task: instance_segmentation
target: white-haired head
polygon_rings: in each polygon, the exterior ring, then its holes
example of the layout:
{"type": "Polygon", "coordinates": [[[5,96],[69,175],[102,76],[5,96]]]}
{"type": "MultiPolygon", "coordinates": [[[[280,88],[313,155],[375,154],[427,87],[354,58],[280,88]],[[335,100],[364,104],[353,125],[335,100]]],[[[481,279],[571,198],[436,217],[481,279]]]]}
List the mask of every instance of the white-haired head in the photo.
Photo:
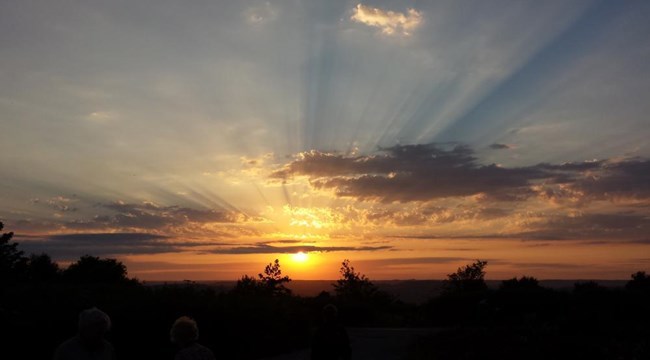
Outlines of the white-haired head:
{"type": "Polygon", "coordinates": [[[182,346],[198,340],[199,332],[197,324],[195,320],[191,318],[186,316],[182,316],[175,321],[171,329],[170,334],[171,341],[176,344],[182,346]]]}
{"type": "Polygon", "coordinates": [[[79,315],[78,329],[81,337],[90,341],[97,341],[103,338],[104,334],[111,328],[111,321],[108,315],[95,307],[93,307],[82,311],[79,315]]]}

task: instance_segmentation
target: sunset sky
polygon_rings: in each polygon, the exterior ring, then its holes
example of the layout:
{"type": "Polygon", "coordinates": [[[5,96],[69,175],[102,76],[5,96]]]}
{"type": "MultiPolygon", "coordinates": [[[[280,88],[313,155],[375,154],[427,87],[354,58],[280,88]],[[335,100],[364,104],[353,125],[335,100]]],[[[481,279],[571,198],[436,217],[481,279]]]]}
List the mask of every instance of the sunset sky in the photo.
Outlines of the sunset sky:
{"type": "Polygon", "coordinates": [[[528,274],[543,279],[627,279],[632,272],[650,268],[650,1],[611,1],[385,1],[355,2],[331,0],[249,1],[39,1],[9,0],[0,3],[0,219],[26,252],[45,252],[64,265],[84,254],[118,258],[128,266],[129,274],[145,280],[232,279],[262,271],[264,265],[279,257],[284,272],[295,279],[336,279],[343,258],[372,279],[439,279],[474,259],[488,260],[487,277],[495,280],[528,274]]]}

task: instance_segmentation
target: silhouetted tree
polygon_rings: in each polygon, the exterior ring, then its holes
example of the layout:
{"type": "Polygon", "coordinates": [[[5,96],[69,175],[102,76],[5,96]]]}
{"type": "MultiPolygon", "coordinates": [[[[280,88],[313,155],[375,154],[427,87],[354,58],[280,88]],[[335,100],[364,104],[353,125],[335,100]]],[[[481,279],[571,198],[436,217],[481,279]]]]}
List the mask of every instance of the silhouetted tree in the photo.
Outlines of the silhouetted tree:
{"type": "Polygon", "coordinates": [[[606,291],[607,289],[596,282],[594,281],[581,281],[583,282],[578,282],[574,283],[574,290],[573,288],[574,293],[591,293],[595,292],[606,291]]]}
{"type": "Polygon", "coordinates": [[[355,271],[354,267],[350,265],[350,261],[346,258],[342,263],[340,270],[341,277],[334,285],[336,296],[342,299],[356,299],[356,300],[369,298],[377,292],[377,288],[365,275],[355,271]]]}
{"type": "Polygon", "coordinates": [[[78,261],[72,264],[63,271],[63,278],[67,281],[75,283],[125,283],[131,281],[127,276],[127,271],[126,267],[123,263],[116,260],[107,258],[103,259],[88,255],[81,257],[78,261]]]}
{"type": "Polygon", "coordinates": [[[626,289],[632,291],[650,291],[650,275],[646,275],[645,271],[639,271],[631,275],[632,280],[628,281],[626,285],[626,289]]]}
{"type": "Polygon", "coordinates": [[[259,281],[255,278],[247,275],[243,275],[242,278],[237,281],[235,286],[231,292],[241,295],[257,295],[261,291],[259,281]]]}
{"type": "Polygon", "coordinates": [[[445,291],[450,292],[475,292],[488,290],[484,279],[485,273],[484,269],[487,265],[487,261],[476,260],[474,263],[467,265],[463,267],[459,267],[455,273],[449,274],[447,279],[444,284],[445,291]]]}
{"type": "MultiPolygon", "coordinates": [[[[0,236],[0,283],[17,280],[22,276],[28,259],[23,256],[24,255],[23,251],[18,250],[18,243],[10,241],[14,235],[13,231],[8,233],[2,233],[0,236]]],[[[4,228],[4,224],[0,221],[0,232],[4,228]]]]}
{"type": "Polygon", "coordinates": [[[282,272],[280,268],[280,264],[278,259],[275,259],[273,263],[269,263],[265,268],[264,273],[258,274],[259,281],[261,287],[269,293],[273,295],[291,295],[291,290],[285,287],[284,284],[289,282],[292,280],[287,276],[282,276],[282,272]]]}
{"type": "Polygon", "coordinates": [[[511,279],[502,281],[500,286],[500,290],[512,291],[512,290],[516,291],[521,290],[528,291],[542,289],[537,279],[533,277],[522,276],[522,277],[518,279],[515,277],[511,279]]]}
{"type": "Polygon", "coordinates": [[[233,289],[234,293],[242,295],[268,295],[273,296],[290,295],[292,291],[283,285],[291,281],[291,279],[287,276],[282,276],[279,260],[275,259],[274,263],[269,263],[265,268],[263,273],[259,273],[257,279],[253,277],[246,275],[239,279],[233,289]]]}
{"type": "Polygon", "coordinates": [[[60,270],[58,264],[51,259],[49,255],[43,253],[39,255],[31,254],[27,264],[27,280],[35,282],[49,282],[56,281],[60,275],[60,270]]]}

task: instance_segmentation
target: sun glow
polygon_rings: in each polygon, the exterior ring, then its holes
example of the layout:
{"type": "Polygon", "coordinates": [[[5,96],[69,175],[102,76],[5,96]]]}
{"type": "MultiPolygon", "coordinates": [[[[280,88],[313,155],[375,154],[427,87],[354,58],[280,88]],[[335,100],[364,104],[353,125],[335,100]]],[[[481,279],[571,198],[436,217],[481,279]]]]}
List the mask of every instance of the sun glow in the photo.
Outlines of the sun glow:
{"type": "Polygon", "coordinates": [[[301,252],[299,252],[292,255],[292,259],[294,262],[298,262],[302,263],[307,261],[308,260],[308,256],[307,253],[301,252]]]}

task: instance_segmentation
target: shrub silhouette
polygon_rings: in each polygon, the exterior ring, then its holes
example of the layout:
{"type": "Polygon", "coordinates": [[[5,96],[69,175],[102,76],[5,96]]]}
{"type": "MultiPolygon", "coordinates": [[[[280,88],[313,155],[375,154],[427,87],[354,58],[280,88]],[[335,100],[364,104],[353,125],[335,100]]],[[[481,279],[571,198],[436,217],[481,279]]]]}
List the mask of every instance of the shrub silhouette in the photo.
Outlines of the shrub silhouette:
{"type": "Polygon", "coordinates": [[[590,294],[596,292],[602,292],[607,290],[607,289],[599,284],[595,281],[581,281],[583,282],[578,282],[574,283],[574,287],[573,290],[575,294],[590,294]]]}
{"type": "Polygon", "coordinates": [[[526,291],[537,290],[542,289],[537,279],[533,277],[522,276],[522,277],[518,279],[515,277],[511,279],[502,281],[499,289],[505,291],[526,291]]]}
{"type": "Polygon", "coordinates": [[[49,255],[43,253],[38,255],[32,254],[29,258],[27,264],[27,277],[28,281],[41,283],[58,281],[61,275],[61,272],[57,263],[52,261],[49,255]]]}
{"type": "Polygon", "coordinates": [[[366,300],[373,296],[378,290],[376,286],[364,275],[356,271],[347,258],[342,263],[340,270],[341,278],[333,285],[335,290],[336,295],[339,299],[344,301],[359,300],[366,300]]]}
{"type": "Polygon", "coordinates": [[[263,273],[258,273],[258,279],[247,275],[238,280],[232,292],[241,295],[250,295],[287,296],[291,295],[291,290],[284,285],[292,280],[287,276],[283,276],[280,267],[279,259],[275,259],[273,263],[269,263],[265,268],[263,273]]]}
{"type": "Polygon", "coordinates": [[[631,275],[632,280],[628,281],[625,286],[627,290],[634,291],[639,291],[650,292],[650,275],[646,275],[645,271],[639,271],[631,275]]]}
{"type": "Polygon", "coordinates": [[[484,269],[487,265],[487,261],[476,260],[476,261],[463,267],[459,267],[455,273],[449,274],[447,275],[448,279],[444,282],[444,290],[447,292],[461,293],[468,292],[481,292],[487,290],[487,286],[484,279],[485,273],[484,269]]]}
{"type": "Polygon", "coordinates": [[[127,277],[127,270],[125,265],[115,259],[102,259],[90,255],[86,255],[81,257],[78,261],[72,264],[63,271],[63,277],[67,282],[78,283],[103,283],[107,284],[126,283],[133,281],[127,277]]]}
{"type": "Polygon", "coordinates": [[[235,286],[232,290],[233,293],[240,295],[249,296],[253,296],[257,295],[261,292],[259,282],[253,277],[245,275],[237,281],[235,286]]]}
{"type": "Polygon", "coordinates": [[[398,316],[394,313],[400,310],[397,303],[391,294],[380,290],[369,278],[357,271],[351,266],[350,261],[347,259],[342,262],[340,269],[341,278],[332,284],[335,290],[335,302],[339,307],[339,314],[342,321],[351,325],[366,326],[384,322],[385,323],[398,316]]]}
{"type": "MultiPolygon", "coordinates": [[[[10,242],[14,235],[13,231],[8,233],[2,233],[0,236],[0,284],[2,284],[20,279],[24,273],[27,263],[27,258],[24,257],[24,252],[17,249],[19,244],[15,242],[10,242]]],[[[0,232],[4,228],[4,224],[0,221],[0,232]]]]}

